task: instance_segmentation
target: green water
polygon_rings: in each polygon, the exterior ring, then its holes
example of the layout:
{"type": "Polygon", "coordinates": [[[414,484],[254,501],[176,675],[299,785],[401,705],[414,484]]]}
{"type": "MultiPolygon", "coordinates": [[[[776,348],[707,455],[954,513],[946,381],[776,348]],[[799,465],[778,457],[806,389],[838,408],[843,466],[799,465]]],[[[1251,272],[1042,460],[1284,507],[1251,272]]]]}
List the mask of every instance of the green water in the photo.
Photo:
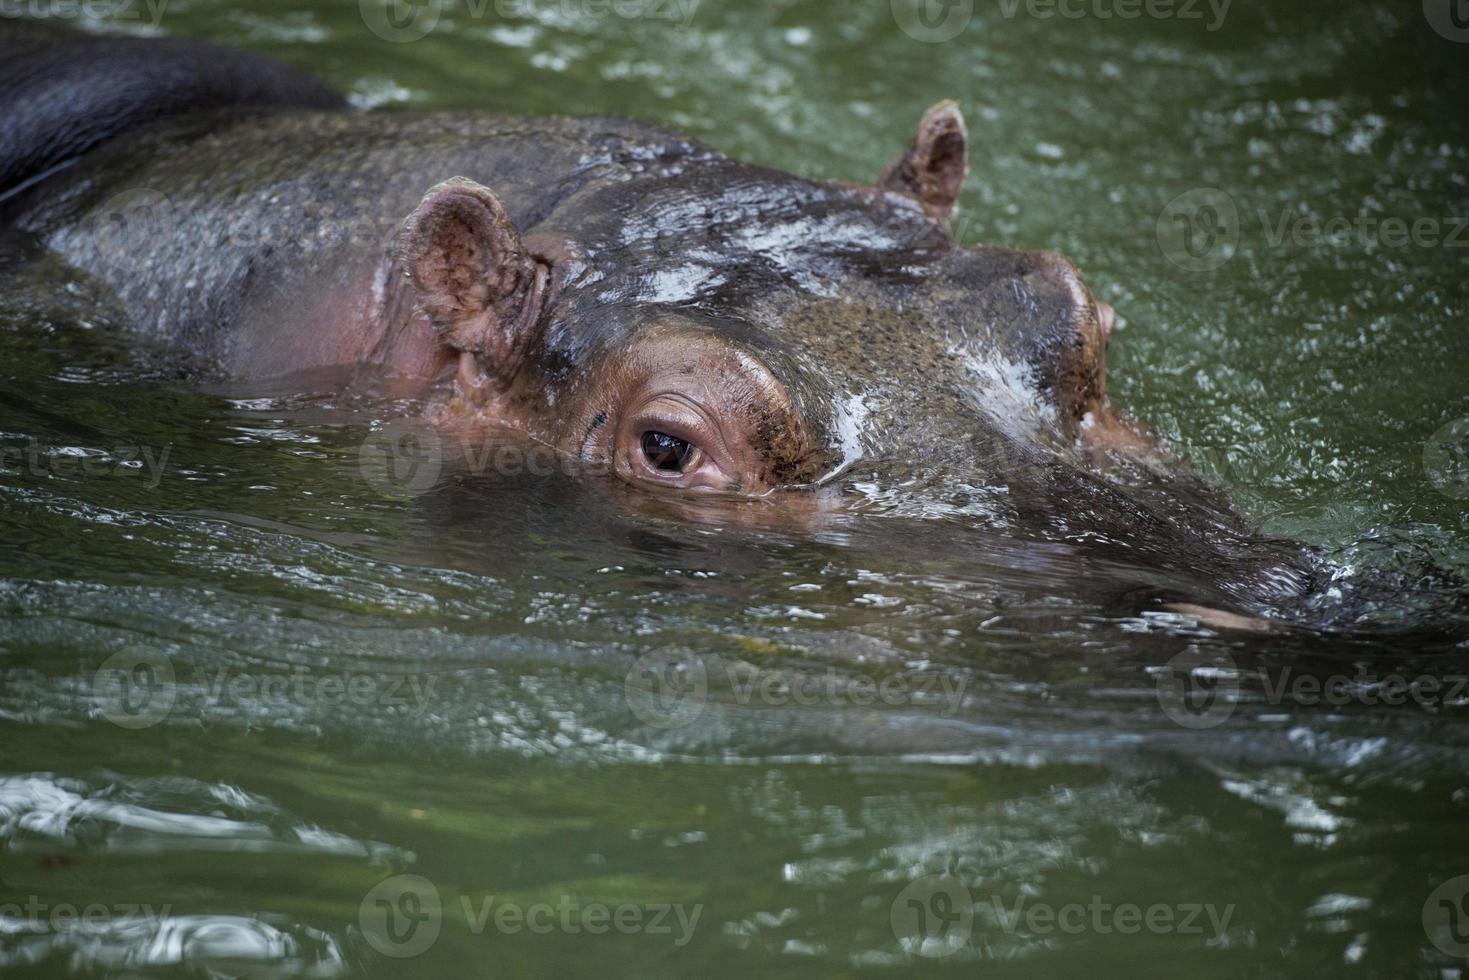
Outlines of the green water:
{"type": "MultiPolygon", "coordinates": [[[[0,971],[8,975],[324,977],[679,976],[1461,976],[1469,953],[1469,742],[1469,648],[1335,635],[1244,639],[1096,606],[1052,550],[989,540],[965,563],[935,544],[961,533],[952,521],[837,517],[815,528],[656,511],[599,479],[453,472],[423,496],[382,494],[360,462],[372,423],[412,409],[330,392],[194,386],[50,277],[0,298],[0,971]],[[1162,665],[1206,663],[1217,700],[1179,695],[1162,665]],[[1417,680],[1416,694],[1386,704],[1393,674],[1417,680]],[[1312,694],[1335,677],[1340,704],[1312,694]]],[[[366,105],[632,115],[677,126],[729,153],[823,178],[872,178],[935,100],[958,97],[970,119],[972,172],[957,229],[963,240],[1062,250],[1121,313],[1108,371],[1113,396],[1152,423],[1271,532],[1328,548],[1347,583],[1370,573],[1403,583],[1371,616],[1386,621],[1453,591],[1442,572],[1469,571],[1464,543],[1469,396],[1469,132],[1463,110],[1467,46],[1435,33],[1419,3],[1234,2],[1225,17],[1121,19],[1088,2],[1076,20],[986,0],[944,41],[912,13],[905,5],[702,2],[688,6],[543,2],[452,5],[420,40],[391,44],[368,30],[358,7],[174,0],[156,29],[240,43],[316,70],[366,105]],[[1312,241],[1311,224],[1338,219],[1334,240],[1312,241]]]]}

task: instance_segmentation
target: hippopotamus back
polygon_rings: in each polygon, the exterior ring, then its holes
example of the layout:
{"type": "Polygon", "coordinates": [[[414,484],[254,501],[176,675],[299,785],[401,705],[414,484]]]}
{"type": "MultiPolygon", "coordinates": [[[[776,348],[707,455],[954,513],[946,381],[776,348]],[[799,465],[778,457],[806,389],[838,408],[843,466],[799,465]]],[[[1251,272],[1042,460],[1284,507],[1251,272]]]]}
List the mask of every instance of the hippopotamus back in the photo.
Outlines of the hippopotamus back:
{"type": "Polygon", "coordinates": [[[187,39],[149,39],[79,34],[44,22],[0,18],[0,200],[76,159],[107,140],[173,116],[223,107],[272,106],[339,108],[344,99],[316,78],[283,64],[247,52],[187,39]]]}
{"type": "MultiPolygon", "coordinates": [[[[168,120],[117,138],[5,208],[4,221],[109,287],[129,313],[136,330],[168,343],[199,366],[217,366],[227,374],[267,375],[342,363],[362,356],[354,331],[370,316],[357,306],[389,300],[388,265],[400,227],[430,184],[459,175],[493,186],[518,228],[600,222],[606,209],[621,210],[623,198],[579,207],[572,219],[554,213],[568,199],[602,187],[681,180],[680,196],[691,183],[717,183],[731,162],[711,147],[659,127],[616,117],[498,117],[472,113],[324,111],[279,107],[266,111],[217,110],[168,120]],[[303,339],[302,311],[308,305],[325,313],[312,317],[303,339]]],[[[798,178],[783,174],[783,183],[805,186],[798,178]]]]}

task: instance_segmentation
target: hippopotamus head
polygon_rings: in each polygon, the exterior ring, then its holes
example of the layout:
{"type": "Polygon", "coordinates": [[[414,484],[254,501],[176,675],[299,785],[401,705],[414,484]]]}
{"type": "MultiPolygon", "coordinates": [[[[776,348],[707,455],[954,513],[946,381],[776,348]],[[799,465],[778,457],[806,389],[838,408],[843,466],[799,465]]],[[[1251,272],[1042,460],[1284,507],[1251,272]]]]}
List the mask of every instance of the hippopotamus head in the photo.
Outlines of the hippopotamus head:
{"type": "Polygon", "coordinates": [[[913,142],[873,184],[816,182],[733,161],[687,140],[655,148],[606,146],[608,155],[636,153],[635,178],[597,184],[570,196],[523,234],[491,190],[461,178],[434,187],[402,228],[399,256],[435,329],[460,355],[459,410],[493,416],[638,485],[680,492],[757,496],[821,486],[856,464],[895,467],[900,474],[947,472],[972,490],[1003,489],[1037,456],[1148,449],[1152,442],[1110,407],[1104,388],[1105,352],[1113,321],[1112,308],[1094,298],[1074,265],[1055,253],[956,245],[947,227],[966,174],[966,128],[956,104],[945,101],[925,113],[913,142]]]}

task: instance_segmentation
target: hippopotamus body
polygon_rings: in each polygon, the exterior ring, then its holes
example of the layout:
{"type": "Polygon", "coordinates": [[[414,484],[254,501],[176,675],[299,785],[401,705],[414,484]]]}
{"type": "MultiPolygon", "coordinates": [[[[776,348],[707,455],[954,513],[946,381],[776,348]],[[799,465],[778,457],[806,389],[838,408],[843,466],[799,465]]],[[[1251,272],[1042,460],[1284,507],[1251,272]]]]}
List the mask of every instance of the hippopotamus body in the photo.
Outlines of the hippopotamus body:
{"type": "Polygon", "coordinates": [[[1172,602],[1263,616],[1311,587],[1299,549],[1256,540],[1244,519],[1108,399],[1104,381],[1112,309],[1095,299],[1074,266],[1056,253],[957,245],[947,227],[966,175],[964,122],[955,103],[942,101],[924,115],[910,144],[874,182],[821,182],[742,162],[666,129],[615,118],[512,119],[465,113],[355,111],[327,104],[294,77],[231,103],[217,98],[126,123],[58,163],[48,150],[45,179],[13,161],[0,222],[106,285],[136,326],[203,368],[249,379],[350,364],[358,379],[387,379],[434,395],[434,422],[449,427],[505,426],[654,493],[756,498],[764,508],[827,491],[857,471],[893,490],[882,499],[901,510],[903,485],[922,484],[926,501],[1018,533],[1118,549],[1134,561],[1189,572],[1199,589],[1172,602]]]}

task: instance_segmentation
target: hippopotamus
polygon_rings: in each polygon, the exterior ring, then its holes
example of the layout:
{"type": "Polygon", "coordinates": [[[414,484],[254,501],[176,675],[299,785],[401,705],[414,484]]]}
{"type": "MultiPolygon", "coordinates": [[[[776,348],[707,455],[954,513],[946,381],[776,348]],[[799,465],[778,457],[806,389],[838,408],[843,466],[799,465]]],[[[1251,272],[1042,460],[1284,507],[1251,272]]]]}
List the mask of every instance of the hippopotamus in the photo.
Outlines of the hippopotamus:
{"type": "Polygon", "coordinates": [[[872,511],[942,507],[984,527],[1123,554],[1134,567],[1170,569],[1198,583],[1185,594],[1136,594],[1216,625],[1258,627],[1312,587],[1313,570],[1298,545],[1260,540],[1236,509],[1107,396],[1105,358],[1116,315],[1065,257],[1050,251],[956,243],[949,226],[968,173],[966,122],[953,100],[930,107],[874,180],[817,181],[733,158],[658,125],[606,117],[508,118],[468,112],[354,110],[308,76],[267,60],[189,42],[24,36],[30,77],[65,64],[65,86],[4,86],[0,128],[25,144],[0,147],[0,226],[91,278],[126,311],[127,324],[202,373],[260,380],[348,365],[351,381],[425,395],[432,424],[461,431],[506,427],[645,493],[800,511],[803,501],[862,485],[872,511]],[[79,86],[101,92],[121,73],[130,84],[107,108],[65,95],[79,86]]]}

